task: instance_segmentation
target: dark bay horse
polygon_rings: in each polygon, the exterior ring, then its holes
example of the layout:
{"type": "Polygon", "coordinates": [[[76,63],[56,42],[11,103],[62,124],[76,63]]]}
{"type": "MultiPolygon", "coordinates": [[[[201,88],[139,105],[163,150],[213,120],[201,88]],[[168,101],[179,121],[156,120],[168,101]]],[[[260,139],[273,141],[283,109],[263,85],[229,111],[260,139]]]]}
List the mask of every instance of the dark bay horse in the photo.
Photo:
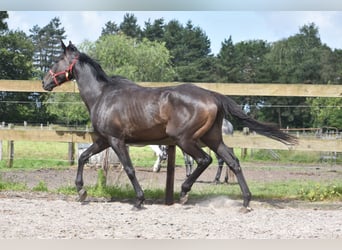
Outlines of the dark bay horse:
{"type": "Polygon", "coordinates": [[[221,94],[203,89],[191,84],[154,88],[142,87],[122,77],[109,78],[99,64],[85,54],[80,52],[71,42],[66,47],[62,41],[63,53],[45,76],[42,83],[45,90],[51,91],[57,86],[72,79],[76,80],[82,98],[89,112],[96,137],[92,145],[79,156],[77,175],[75,182],[81,202],[86,198],[86,192],[83,187],[83,168],[89,157],[102,151],[111,146],[118,156],[133,186],[137,197],[135,207],[140,208],[144,200],[144,193],[138,181],[127,149],[126,144],[142,143],[146,145],[151,144],[177,145],[197,162],[197,167],[181,186],[180,202],[184,204],[187,200],[187,195],[195,181],[213,160],[200,146],[206,145],[221,157],[232,170],[236,176],[242,192],[244,209],[249,210],[251,194],[244,177],[238,160],[231,149],[223,143],[221,130],[223,117],[229,114],[243,121],[246,126],[260,134],[282,142],[286,144],[292,144],[296,142],[296,138],[279,130],[275,126],[262,123],[246,115],[238,105],[230,98],[221,94]]]}

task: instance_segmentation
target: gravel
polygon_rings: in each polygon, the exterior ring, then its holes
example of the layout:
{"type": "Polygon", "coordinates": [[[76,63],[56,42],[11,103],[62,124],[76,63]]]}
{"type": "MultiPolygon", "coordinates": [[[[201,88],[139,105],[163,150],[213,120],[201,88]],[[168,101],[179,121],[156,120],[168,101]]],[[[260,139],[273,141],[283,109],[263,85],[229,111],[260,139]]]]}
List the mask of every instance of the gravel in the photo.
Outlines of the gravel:
{"type": "MultiPolygon", "coordinates": [[[[232,200],[225,196],[206,198],[202,200],[191,200],[185,205],[175,204],[171,206],[165,206],[162,201],[145,202],[144,209],[137,211],[132,209],[132,200],[119,200],[111,202],[105,199],[89,197],[88,201],[82,204],[75,201],[77,197],[61,195],[50,192],[28,192],[0,191],[0,239],[298,239],[342,239],[342,202],[313,203],[296,201],[288,202],[274,200],[262,201],[252,200],[251,205],[254,211],[247,213],[241,213],[242,199],[232,200]]],[[[341,178],[342,166],[268,166],[270,167],[243,164],[247,181],[271,182],[280,180],[309,180],[330,181],[341,178]]],[[[76,172],[75,167],[64,170],[7,171],[0,173],[2,180],[25,182],[29,188],[35,187],[41,181],[45,181],[50,191],[62,186],[73,185],[76,172]]],[[[159,173],[154,173],[150,170],[137,168],[137,175],[143,186],[154,186],[165,187],[165,168],[159,173]]],[[[114,169],[109,177],[109,182],[114,184],[127,183],[128,179],[120,169],[114,169]]],[[[196,185],[207,185],[211,183],[217,168],[209,168],[200,178],[196,185]]],[[[92,185],[96,183],[97,169],[85,168],[85,185],[92,185]]],[[[179,188],[185,177],[185,169],[177,167],[175,179],[175,192],[179,192],[179,188]]]]}
{"type": "Polygon", "coordinates": [[[0,239],[317,239],[342,239],[342,202],[326,207],[317,205],[307,208],[303,206],[299,207],[278,203],[251,202],[254,211],[247,213],[241,213],[241,202],[224,197],[217,197],[199,201],[195,204],[185,205],[175,204],[171,206],[167,206],[160,204],[148,204],[140,211],[133,210],[131,202],[116,202],[96,201],[88,202],[83,204],[73,201],[73,198],[34,193],[11,193],[0,192],[0,239]]]}

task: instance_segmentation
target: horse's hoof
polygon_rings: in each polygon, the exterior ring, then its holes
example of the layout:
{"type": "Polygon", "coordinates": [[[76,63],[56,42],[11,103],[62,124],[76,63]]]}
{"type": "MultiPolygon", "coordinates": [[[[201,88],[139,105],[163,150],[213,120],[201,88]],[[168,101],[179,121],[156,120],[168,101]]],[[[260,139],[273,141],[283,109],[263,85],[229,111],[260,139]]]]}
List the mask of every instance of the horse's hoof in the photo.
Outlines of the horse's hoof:
{"type": "Polygon", "coordinates": [[[134,211],[143,211],[141,210],[147,209],[142,205],[138,206],[134,205],[131,210],[134,211]]]}
{"type": "Polygon", "coordinates": [[[143,202],[141,201],[138,202],[132,207],[132,211],[140,211],[144,209],[147,209],[143,206],[143,202]]]}
{"type": "Polygon", "coordinates": [[[254,210],[250,207],[242,207],[239,211],[240,213],[244,213],[245,214],[250,212],[254,210]]]}
{"type": "Polygon", "coordinates": [[[160,172],[161,167],[159,166],[160,167],[153,168],[153,172],[157,173],[160,172]]]}
{"type": "Polygon", "coordinates": [[[180,204],[183,205],[187,203],[188,199],[188,194],[184,194],[186,195],[181,195],[180,200],[180,204]]]}
{"type": "Polygon", "coordinates": [[[86,190],[82,188],[78,193],[79,194],[78,201],[80,202],[84,202],[87,196],[87,191],[86,190]]]}

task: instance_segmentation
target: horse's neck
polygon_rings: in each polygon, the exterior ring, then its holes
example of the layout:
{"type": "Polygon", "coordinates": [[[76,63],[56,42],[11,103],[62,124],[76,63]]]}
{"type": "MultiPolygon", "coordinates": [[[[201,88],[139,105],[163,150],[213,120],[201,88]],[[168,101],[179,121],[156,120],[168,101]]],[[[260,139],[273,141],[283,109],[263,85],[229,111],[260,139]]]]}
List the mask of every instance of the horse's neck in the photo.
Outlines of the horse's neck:
{"type": "Polygon", "coordinates": [[[81,97],[82,99],[85,103],[89,110],[90,110],[93,105],[94,105],[96,101],[100,96],[102,92],[103,84],[97,80],[95,75],[92,72],[89,65],[83,65],[85,66],[80,66],[76,67],[76,79],[81,97]]]}

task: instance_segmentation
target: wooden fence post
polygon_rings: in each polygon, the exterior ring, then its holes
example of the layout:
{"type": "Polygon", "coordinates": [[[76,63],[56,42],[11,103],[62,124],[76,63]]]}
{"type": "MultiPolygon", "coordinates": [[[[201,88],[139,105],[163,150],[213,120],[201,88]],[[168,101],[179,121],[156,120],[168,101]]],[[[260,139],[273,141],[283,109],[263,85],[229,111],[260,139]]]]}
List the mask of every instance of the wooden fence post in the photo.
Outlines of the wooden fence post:
{"type": "Polygon", "coordinates": [[[69,142],[68,145],[68,161],[71,166],[72,164],[73,166],[74,162],[75,156],[74,158],[75,150],[75,143],[73,142],[69,142]]]}
{"type": "Polygon", "coordinates": [[[4,159],[3,158],[3,142],[4,141],[0,140],[0,160],[4,159]]]}
{"type": "Polygon", "coordinates": [[[13,167],[14,151],[14,141],[10,140],[12,141],[8,141],[8,158],[7,167],[11,168],[12,167],[13,167]]]}
{"type": "Polygon", "coordinates": [[[174,145],[170,145],[169,144],[168,149],[167,170],[166,183],[165,200],[165,204],[168,205],[172,205],[174,202],[174,184],[175,166],[176,146],[174,145]]]}
{"type": "MultiPolygon", "coordinates": [[[[247,154],[247,148],[241,148],[241,157],[242,159],[246,158],[247,154]]],[[[243,127],[243,135],[244,135],[248,136],[250,133],[249,128],[247,127],[243,127]]]]}

